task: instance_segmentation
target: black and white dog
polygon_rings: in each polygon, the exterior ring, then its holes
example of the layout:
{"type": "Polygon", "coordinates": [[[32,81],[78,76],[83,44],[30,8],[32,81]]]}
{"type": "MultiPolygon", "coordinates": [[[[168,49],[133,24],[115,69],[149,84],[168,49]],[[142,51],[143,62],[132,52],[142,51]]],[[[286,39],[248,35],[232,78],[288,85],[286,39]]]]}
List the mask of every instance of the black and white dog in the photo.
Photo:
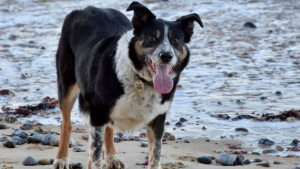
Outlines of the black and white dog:
{"type": "Polygon", "coordinates": [[[131,22],[120,12],[113,9],[101,9],[93,7],[88,7],[83,10],[76,10],[67,15],[63,26],[56,57],[59,102],[63,118],[59,148],[53,168],[58,169],[68,168],[68,146],[72,127],[70,120],[71,111],[76,99],[79,98],[81,112],[88,114],[90,118],[89,150],[88,169],[101,168],[101,155],[103,144],[105,149],[105,157],[106,167],[110,169],[125,168],[124,164],[118,159],[114,145],[114,131],[136,130],[146,126],[149,149],[149,169],[160,169],[161,140],[164,130],[164,122],[175,92],[181,71],[185,68],[189,60],[189,51],[186,45],[190,40],[193,33],[194,20],[203,27],[201,19],[197,14],[185,15],[173,22],[159,19],[147,8],[138,2],[132,2],[126,11],[135,11],[131,22]]]}

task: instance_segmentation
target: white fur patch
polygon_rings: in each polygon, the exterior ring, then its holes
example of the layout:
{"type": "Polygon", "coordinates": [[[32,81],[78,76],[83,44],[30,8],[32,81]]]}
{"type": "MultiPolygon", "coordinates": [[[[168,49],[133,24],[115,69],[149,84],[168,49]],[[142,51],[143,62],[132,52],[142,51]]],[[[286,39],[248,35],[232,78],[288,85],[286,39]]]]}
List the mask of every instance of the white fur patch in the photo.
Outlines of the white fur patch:
{"type": "Polygon", "coordinates": [[[161,94],[156,92],[153,86],[145,85],[144,90],[142,91],[137,91],[134,86],[135,82],[138,78],[137,74],[141,77],[152,82],[152,78],[146,76],[146,67],[140,71],[136,71],[133,64],[128,55],[129,51],[128,47],[130,41],[133,36],[133,32],[129,31],[121,37],[118,43],[118,47],[117,52],[115,59],[116,67],[116,71],[118,78],[123,85],[125,94],[120,97],[117,101],[113,111],[110,116],[111,120],[113,121],[113,125],[110,126],[119,131],[132,130],[136,130],[142,128],[150,122],[159,115],[167,112],[170,106],[171,101],[167,101],[163,104],[161,104],[161,94]]]}
{"type": "Polygon", "coordinates": [[[53,161],[52,169],[58,169],[56,168],[61,169],[66,169],[64,168],[69,169],[69,158],[67,157],[68,158],[56,159],[55,159],[54,163],[53,161]]]}

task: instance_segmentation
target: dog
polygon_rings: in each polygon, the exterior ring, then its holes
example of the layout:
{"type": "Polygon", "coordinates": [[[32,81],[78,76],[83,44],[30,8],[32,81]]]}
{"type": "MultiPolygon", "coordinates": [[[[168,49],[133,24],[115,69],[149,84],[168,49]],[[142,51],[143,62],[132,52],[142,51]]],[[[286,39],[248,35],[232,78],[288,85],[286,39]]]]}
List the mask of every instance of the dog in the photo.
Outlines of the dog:
{"type": "Polygon", "coordinates": [[[57,169],[69,168],[68,152],[70,136],[72,127],[70,119],[72,107],[78,97],[81,112],[89,116],[89,148],[88,169],[101,168],[103,144],[105,151],[105,158],[106,168],[111,169],[125,168],[124,163],[119,160],[114,145],[114,131],[136,130],[146,126],[149,152],[149,169],[157,169],[161,168],[160,162],[161,144],[166,116],[173,98],[180,75],[189,62],[190,53],[187,46],[193,33],[194,21],[203,28],[203,24],[198,14],[193,13],[182,17],[174,21],[166,21],[158,18],[146,7],[138,2],[132,2],[126,11],[135,11],[131,23],[124,14],[116,10],[107,8],[98,8],[90,6],[82,10],[76,10],[67,15],[64,21],[56,55],[57,78],[59,103],[62,114],[62,119],[60,142],[57,155],[52,168],[57,169]]]}

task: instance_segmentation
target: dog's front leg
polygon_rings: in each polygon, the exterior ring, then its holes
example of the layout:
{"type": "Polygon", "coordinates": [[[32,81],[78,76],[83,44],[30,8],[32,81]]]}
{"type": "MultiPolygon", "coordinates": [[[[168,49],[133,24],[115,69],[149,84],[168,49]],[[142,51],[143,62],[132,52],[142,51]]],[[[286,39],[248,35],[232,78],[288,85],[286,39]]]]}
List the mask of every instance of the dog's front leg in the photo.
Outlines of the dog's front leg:
{"type": "Polygon", "coordinates": [[[147,125],[147,134],[149,153],[149,169],[160,169],[161,167],[160,163],[161,147],[161,140],[163,135],[164,129],[164,124],[166,116],[166,114],[164,114],[156,117],[152,122],[147,125]]]}
{"type": "Polygon", "coordinates": [[[101,158],[103,142],[103,138],[105,129],[105,126],[94,126],[90,125],[89,130],[89,145],[90,147],[89,152],[88,169],[100,169],[101,167],[101,158]]]}

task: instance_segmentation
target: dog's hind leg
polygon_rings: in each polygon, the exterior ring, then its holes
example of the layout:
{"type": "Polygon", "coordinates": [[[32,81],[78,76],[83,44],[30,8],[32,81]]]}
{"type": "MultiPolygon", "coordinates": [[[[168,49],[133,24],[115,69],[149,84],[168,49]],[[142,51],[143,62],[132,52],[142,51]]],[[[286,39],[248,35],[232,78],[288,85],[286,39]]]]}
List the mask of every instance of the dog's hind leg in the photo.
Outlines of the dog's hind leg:
{"type": "Polygon", "coordinates": [[[89,145],[90,147],[89,152],[89,156],[88,165],[87,169],[100,169],[101,167],[101,156],[103,144],[103,139],[105,127],[103,126],[94,126],[90,125],[89,130],[89,145]]]}
{"type": "Polygon", "coordinates": [[[70,86],[66,95],[62,101],[60,101],[60,107],[62,114],[63,121],[62,121],[60,137],[60,141],[57,155],[55,160],[53,164],[53,168],[56,169],[62,169],[69,168],[68,153],[70,136],[72,127],[70,118],[71,114],[71,111],[76,99],[77,99],[78,95],[80,92],[78,85],[76,83],[71,86],[70,86]]]}
{"type": "Polygon", "coordinates": [[[166,116],[166,114],[164,114],[156,117],[152,122],[148,124],[146,128],[147,130],[147,134],[149,153],[149,161],[148,168],[151,169],[160,169],[161,167],[160,163],[161,147],[161,142],[164,130],[164,124],[166,116]]]}
{"type": "Polygon", "coordinates": [[[104,140],[106,161],[106,168],[109,169],[124,169],[125,167],[124,163],[122,162],[118,159],[114,144],[114,131],[112,127],[107,126],[105,132],[104,140]]]}

